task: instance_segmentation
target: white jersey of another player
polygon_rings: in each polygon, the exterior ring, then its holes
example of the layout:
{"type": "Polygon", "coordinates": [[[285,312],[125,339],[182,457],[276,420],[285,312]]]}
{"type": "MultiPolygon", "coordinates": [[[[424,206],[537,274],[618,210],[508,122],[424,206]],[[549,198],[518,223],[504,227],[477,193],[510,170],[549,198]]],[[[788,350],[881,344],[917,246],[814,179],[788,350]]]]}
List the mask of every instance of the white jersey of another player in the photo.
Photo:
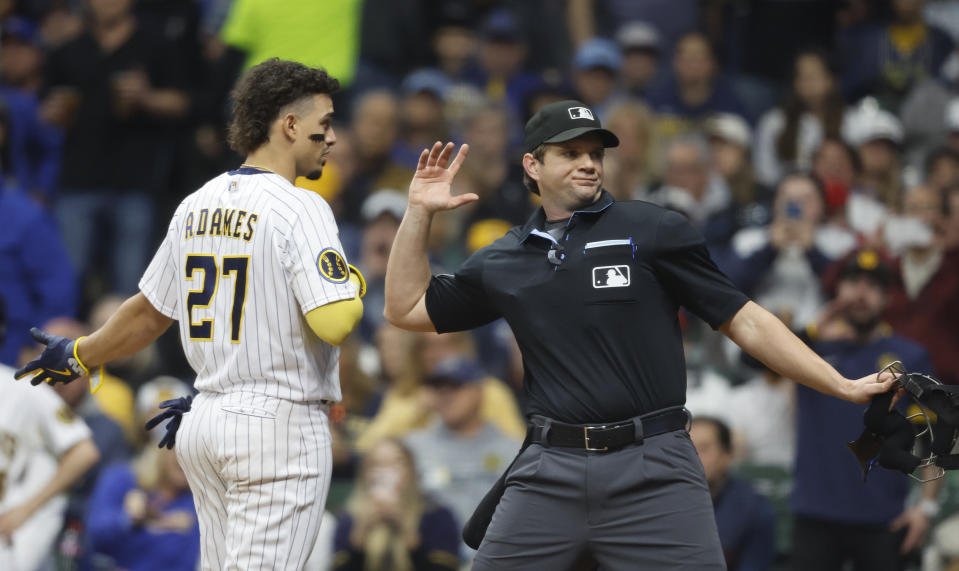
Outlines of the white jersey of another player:
{"type": "Polygon", "coordinates": [[[250,392],[297,402],[341,399],[338,377],[338,348],[321,341],[310,329],[303,315],[318,306],[355,297],[333,214],[320,195],[295,187],[281,175],[250,167],[242,167],[214,178],[180,204],[163,242],[140,283],[141,291],[161,313],[180,322],[181,339],[187,358],[197,374],[196,389],[215,393],[250,392]]]}
{"type": "MultiPolygon", "coordinates": [[[[47,384],[41,384],[35,387],[26,382],[13,381],[14,370],[0,365],[0,384],[3,396],[0,400],[0,514],[20,505],[41,491],[57,472],[60,457],[77,444],[92,437],[89,428],[47,384]]],[[[47,502],[14,532],[10,544],[0,538],[0,569],[7,571],[33,571],[41,567],[51,554],[54,542],[63,524],[63,515],[67,501],[63,494],[47,502]]]]}

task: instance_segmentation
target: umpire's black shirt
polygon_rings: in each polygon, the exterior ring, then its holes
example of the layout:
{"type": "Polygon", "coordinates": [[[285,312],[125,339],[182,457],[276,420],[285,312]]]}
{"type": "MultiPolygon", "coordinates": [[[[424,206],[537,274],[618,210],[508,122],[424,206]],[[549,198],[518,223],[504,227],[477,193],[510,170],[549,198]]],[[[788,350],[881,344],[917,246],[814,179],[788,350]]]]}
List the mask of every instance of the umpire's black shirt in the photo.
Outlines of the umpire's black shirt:
{"type": "Polygon", "coordinates": [[[682,305],[717,329],[749,300],[714,266],[701,235],[682,215],[643,201],[615,201],[605,190],[597,202],[571,216],[561,239],[556,242],[543,229],[546,217],[541,207],[525,225],[512,228],[505,236],[471,256],[454,275],[434,275],[426,294],[426,308],[438,332],[470,329],[504,316],[522,351],[530,412],[570,423],[615,422],[685,402],[686,378],[678,311],[682,305]],[[547,258],[551,249],[563,252],[561,261],[554,251],[555,265],[547,258]]]}

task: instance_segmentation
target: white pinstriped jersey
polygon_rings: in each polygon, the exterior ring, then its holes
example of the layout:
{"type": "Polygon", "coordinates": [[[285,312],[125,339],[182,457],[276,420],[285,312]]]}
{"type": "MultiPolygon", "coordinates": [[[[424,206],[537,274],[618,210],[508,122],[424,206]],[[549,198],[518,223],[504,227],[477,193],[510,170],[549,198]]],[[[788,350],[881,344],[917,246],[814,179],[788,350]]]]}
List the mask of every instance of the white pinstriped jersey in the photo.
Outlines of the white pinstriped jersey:
{"type": "MultiPolygon", "coordinates": [[[[60,458],[74,446],[91,437],[90,429],[46,383],[33,387],[25,380],[15,382],[13,369],[0,364],[0,444],[0,515],[23,503],[42,490],[57,473],[60,458]]],[[[28,571],[47,568],[56,537],[63,524],[63,518],[67,505],[66,494],[61,494],[46,502],[15,530],[10,541],[0,540],[0,569],[7,571],[28,571]]]]}
{"type": "Polygon", "coordinates": [[[216,177],[182,201],[173,218],[166,236],[139,284],[142,292],[159,312],[179,321],[182,344],[196,375],[196,389],[218,393],[246,391],[293,401],[341,400],[338,378],[338,348],[320,340],[309,328],[304,315],[318,306],[355,297],[332,212],[319,194],[295,187],[279,174],[246,167],[216,177]]]}
{"type": "MultiPolygon", "coordinates": [[[[44,383],[34,387],[25,381],[13,381],[13,369],[0,365],[0,386],[3,396],[0,400],[0,514],[39,492],[56,473],[60,457],[75,445],[91,436],[89,428],[53,390],[50,386],[44,383]]],[[[61,496],[57,499],[63,502],[61,509],[65,506],[65,499],[61,496]]]]}

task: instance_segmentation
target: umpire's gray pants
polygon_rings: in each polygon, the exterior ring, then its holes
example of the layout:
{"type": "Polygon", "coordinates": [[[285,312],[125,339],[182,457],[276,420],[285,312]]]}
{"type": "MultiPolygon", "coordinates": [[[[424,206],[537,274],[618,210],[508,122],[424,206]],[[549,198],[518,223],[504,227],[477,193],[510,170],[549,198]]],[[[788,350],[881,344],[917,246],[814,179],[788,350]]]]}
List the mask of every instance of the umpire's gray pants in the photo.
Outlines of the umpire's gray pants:
{"type": "Polygon", "coordinates": [[[686,430],[677,430],[648,438],[641,444],[606,453],[531,444],[516,461],[508,475],[505,490],[474,561],[473,570],[564,570],[573,568],[585,557],[593,557],[604,571],[647,569],[725,569],[712,503],[701,464],[686,430]]]}

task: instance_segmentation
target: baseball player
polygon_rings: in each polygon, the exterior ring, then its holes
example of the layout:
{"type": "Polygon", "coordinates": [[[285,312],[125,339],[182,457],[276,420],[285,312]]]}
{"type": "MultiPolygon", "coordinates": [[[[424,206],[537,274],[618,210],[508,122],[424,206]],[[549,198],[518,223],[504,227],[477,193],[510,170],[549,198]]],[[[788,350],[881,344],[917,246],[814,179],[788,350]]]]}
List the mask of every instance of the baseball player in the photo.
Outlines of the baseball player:
{"type": "Polygon", "coordinates": [[[503,494],[488,494],[475,514],[491,514],[472,569],[567,569],[582,558],[592,558],[606,569],[724,569],[724,562],[704,472],[685,428],[685,369],[678,318],[679,306],[687,307],[773,369],[812,388],[859,403],[892,386],[892,374],[847,380],[809,349],[776,318],[741,294],[712,263],[702,237],[682,215],[642,201],[617,201],[602,189],[604,149],[619,143],[582,102],[568,100],[546,105],[526,124],[523,163],[528,188],[542,197],[542,205],[525,224],[472,255],[454,275],[431,275],[426,250],[432,215],[478,199],[475,194],[451,195],[451,182],[465,159],[467,146],[451,161],[454,145],[437,143],[421,155],[409,194],[409,204],[391,251],[386,278],[386,317],[398,327],[441,332],[470,329],[504,316],[514,333],[524,358],[524,387],[531,416],[526,445],[497,487],[503,494]]]}
{"type": "Polygon", "coordinates": [[[0,569],[7,571],[34,571],[48,564],[56,538],[61,529],[67,502],[64,492],[97,462],[99,455],[88,428],[49,386],[34,389],[12,380],[14,370],[0,364],[0,384],[3,396],[0,400],[0,569]]]}
{"type": "Polygon", "coordinates": [[[339,400],[338,347],[362,316],[363,278],[346,264],[332,212],[320,195],[293,187],[296,176],[318,177],[335,139],[330,95],[339,84],[324,71],[275,58],[251,68],[234,87],[230,145],[247,160],[239,168],[218,176],[182,201],[171,222],[166,236],[140,282],[140,293],[128,299],[103,327],[86,338],[71,340],[34,333],[48,347],[40,358],[18,371],[18,378],[37,370],[35,380],[68,381],[92,367],[145,347],[177,320],[185,353],[197,375],[194,387],[200,392],[192,403],[185,397],[171,403],[166,415],[173,417],[161,445],[175,443],[178,456],[194,494],[200,526],[203,570],[302,569],[317,536],[331,475],[328,405],[339,400]],[[174,434],[182,417],[182,431],[174,434]]]}

